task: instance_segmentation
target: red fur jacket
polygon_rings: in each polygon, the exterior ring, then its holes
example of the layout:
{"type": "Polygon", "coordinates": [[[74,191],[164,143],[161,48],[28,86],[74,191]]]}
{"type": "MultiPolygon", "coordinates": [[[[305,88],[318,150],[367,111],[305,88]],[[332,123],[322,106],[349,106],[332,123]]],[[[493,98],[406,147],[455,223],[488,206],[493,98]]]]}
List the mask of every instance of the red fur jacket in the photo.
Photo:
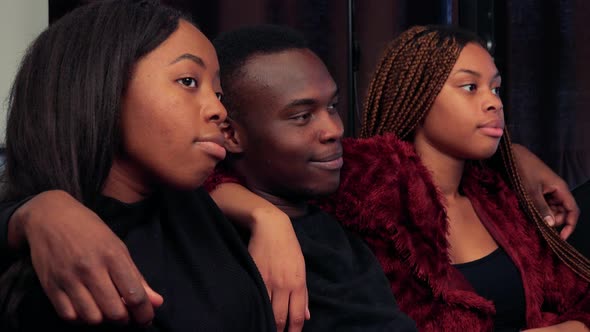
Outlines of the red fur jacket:
{"type": "MultiPolygon", "coordinates": [[[[339,192],[320,204],[324,209],[333,213],[342,224],[365,239],[381,263],[401,309],[414,319],[420,331],[488,331],[493,329],[494,306],[491,302],[477,295],[462,274],[452,266],[449,260],[446,236],[448,226],[443,203],[427,169],[423,166],[412,145],[400,141],[391,135],[366,139],[348,139],[344,141],[345,160],[339,192]]],[[[466,170],[462,186],[480,219],[497,243],[511,258],[520,272],[525,292],[527,328],[541,327],[577,319],[590,327],[590,300],[589,285],[558,260],[542,239],[534,224],[525,218],[513,193],[499,176],[492,171],[473,166],[466,170]]]]}

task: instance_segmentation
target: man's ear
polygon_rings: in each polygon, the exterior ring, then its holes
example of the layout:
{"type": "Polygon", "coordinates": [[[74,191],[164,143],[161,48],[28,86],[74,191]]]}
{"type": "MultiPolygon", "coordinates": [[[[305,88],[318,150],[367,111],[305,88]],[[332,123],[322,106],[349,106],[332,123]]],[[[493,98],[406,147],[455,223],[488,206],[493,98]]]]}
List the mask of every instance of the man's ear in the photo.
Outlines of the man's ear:
{"type": "Polygon", "coordinates": [[[236,122],[228,119],[222,124],[221,129],[225,139],[224,146],[227,151],[235,154],[242,153],[244,150],[243,144],[245,143],[244,140],[245,139],[241,133],[243,130],[236,122]]]}

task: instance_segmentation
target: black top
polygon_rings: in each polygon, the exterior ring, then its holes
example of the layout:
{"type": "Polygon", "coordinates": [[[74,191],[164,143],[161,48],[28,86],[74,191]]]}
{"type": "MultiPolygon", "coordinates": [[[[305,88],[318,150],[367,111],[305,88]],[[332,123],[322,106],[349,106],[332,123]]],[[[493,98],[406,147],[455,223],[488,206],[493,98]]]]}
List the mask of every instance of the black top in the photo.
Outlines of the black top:
{"type": "Polygon", "coordinates": [[[399,310],[387,280],[378,262],[366,244],[359,238],[344,230],[340,224],[330,215],[312,206],[309,215],[291,219],[305,259],[311,319],[305,322],[304,331],[417,331],[414,322],[399,310]]]}
{"type": "Polygon", "coordinates": [[[590,258],[590,235],[590,179],[573,190],[572,193],[580,210],[580,214],[575,231],[572,234],[568,239],[568,242],[587,258],[590,258]]]}
{"type": "MultiPolygon", "coordinates": [[[[123,240],[127,246],[135,263],[151,287],[164,297],[164,304],[157,310],[153,325],[144,330],[152,331],[275,331],[275,324],[266,289],[255,265],[232,225],[228,223],[204,189],[193,192],[166,192],[136,204],[125,204],[109,198],[100,199],[96,211],[123,240]]],[[[37,282],[37,289],[29,293],[20,311],[21,323],[26,331],[54,330],[59,331],[102,331],[135,330],[128,326],[124,328],[112,326],[90,327],[72,326],[59,321],[37,282]]]]}
{"type": "Polygon", "coordinates": [[[470,283],[478,294],[494,303],[496,311],[494,322],[495,331],[518,331],[526,326],[524,289],[519,271],[503,249],[499,248],[490,254],[475,261],[454,265],[465,277],[470,283]]]}

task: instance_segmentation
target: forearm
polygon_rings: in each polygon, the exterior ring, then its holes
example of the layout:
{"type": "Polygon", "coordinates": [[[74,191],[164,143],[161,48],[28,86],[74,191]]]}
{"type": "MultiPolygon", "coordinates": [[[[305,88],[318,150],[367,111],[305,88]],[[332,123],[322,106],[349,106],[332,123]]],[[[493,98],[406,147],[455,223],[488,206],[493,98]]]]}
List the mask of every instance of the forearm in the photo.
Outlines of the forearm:
{"type": "Polygon", "coordinates": [[[233,183],[222,183],[209,193],[213,199],[227,217],[240,226],[251,230],[256,226],[256,222],[263,220],[284,219],[288,219],[285,213],[265,199],[255,194],[246,188],[239,184],[233,183]]]}
{"type": "Polygon", "coordinates": [[[586,332],[590,331],[586,325],[581,322],[577,321],[567,321],[560,324],[554,326],[558,328],[558,331],[569,332],[586,332]]]}
{"type": "Polygon", "coordinates": [[[274,315],[277,322],[277,330],[282,331],[286,321],[295,322],[300,321],[299,326],[302,325],[301,317],[309,318],[309,311],[307,305],[306,274],[305,263],[302,252],[290,219],[287,214],[282,211],[271,203],[242,186],[236,183],[220,183],[210,192],[211,196],[225,214],[234,222],[250,230],[251,236],[248,245],[248,249],[265,283],[273,308],[274,315]]]}
{"type": "Polygon", "coordinates": [[[538,157],[525,147],[520,144],[514,143],[513,142],[512,147],[516,160],[517,164],[519,168],[524,169],[528,163],[532,162],[533,163],[547,167],[538,157]]]}
{"type": "Polygon", "coordinates": [[[550,168],[531,152],[523,146],[517,144],[513,144],[513,149],[515,156],[517,168],[521,177],[524,187],[535,206],[543,218],[550,226],[561,227],[560,235],[563,239],[567,239],[574,230],[576,225],[579,214],[579,209],[573,196],[572,195],[566,182],[562,179],[550,168]]]}
{"type": "Polygon", "coordinates": [[[22,206],[29,202],[32,197],[29,197],[20,201],[12,202],[4,202],[0,204],[0,250],[7,251],[14,251],[22,247],[27,242],[22,231],[22,225],[19,220],[22,220],[23,216],[23,211],[22,206]]]}
{"type": "Polygon", "coordinates": [[[8,249],[15,250],[21,247],[26,241],[24,233],[24,225],[29,214],[26,211],[26,203],[19,208],[13,213],[8,222],[6,242],[8,249]]]}
{"type": "Polygon", "coordinates": [[[526,185],[530,187],[533,185],[541,186],[543,184],[541,179],[550,175],[559,178],[557,174],[539,158],[533,153],[525,147],[519,144],[513,143],[512,146],[517,168],[526,185]]]}
{"type": "Polygon", "coordinates": [[[590,331],[586,326],[586,325],[578,321],[567,321],[562,323],[542,328],[538,328],[522,330],[528,332],[560,332],[586,332],[590,331]]]}
{"type": "Polygon", "coordinates": [[[6,244],[9,249],[14,250],[18,249],[25,245],[27,241],[27,230],[35,220],[42,220],[45,207],[50,205],[54,206],[60,202],[68,202],[72,201],[77,203],[77,201],[64,191],[58,190],[50,190],[24,200],[13,205],[8,206],[6,209],[15,209],[13,214],[7,215],[8,221],[0,220],[2,223],[7,222],[6,244]]]}

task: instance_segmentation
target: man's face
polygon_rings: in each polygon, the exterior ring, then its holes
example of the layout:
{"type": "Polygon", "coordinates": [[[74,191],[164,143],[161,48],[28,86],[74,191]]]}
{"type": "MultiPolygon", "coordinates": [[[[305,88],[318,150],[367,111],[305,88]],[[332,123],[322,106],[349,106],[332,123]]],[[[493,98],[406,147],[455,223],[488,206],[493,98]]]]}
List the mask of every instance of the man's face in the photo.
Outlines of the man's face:
{"type": "Polygon", "coordinates": [[[338,188],[342,163],[342,151],[341,140],[343,133],[343,125],[335,106],[338,100],[338,92],[336,84],[323,63],[313,52],[307,49],[293,49],[277,53],[252,56],[243,67],[243,76],[235,87],[239,89],[241,109],[235,130],[242,136],[242,165],[248,185],[252,189],[288,199],[305,199],[332,193],[338,188]]]}

